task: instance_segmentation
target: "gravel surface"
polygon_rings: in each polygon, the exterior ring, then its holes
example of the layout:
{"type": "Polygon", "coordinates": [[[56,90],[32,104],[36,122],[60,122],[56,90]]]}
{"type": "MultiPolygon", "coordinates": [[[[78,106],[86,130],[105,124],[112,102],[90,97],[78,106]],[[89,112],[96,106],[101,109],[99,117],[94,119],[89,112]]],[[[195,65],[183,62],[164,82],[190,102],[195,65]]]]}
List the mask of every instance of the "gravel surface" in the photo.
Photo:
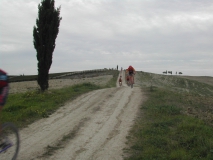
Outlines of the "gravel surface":
{"type": "MultiPolygon", "coordinates": [[[[114,160],[123,160],[123,150],[126,146],[126,138],[140,108],[142,103],[146,99],[140,87],[137,87],[137,80],[133,88],[128,87],[123,78],[123,85],[119,86],[117,81],[117,87],[97,90],[82,95],[73,101],[68,103],[64,106],[63,106],[47,118],[41,119],[25,128],[20,131],[21,145],[18,160],[114,160]]],[[[15,85],[19,86],[17,90],[25,91],[36,88],[35,82],[31,82],[23,84],[19,81],[18,85],[14,83],[10,85],[13,93],[16,92],[15,85]]],[[[79,83],[79,80],[54,80],[50,82],[50,88],[55,88],[70,85],[75,83],[79,83]]],[[[92,83],[106,83],[109,76],[92,78],[92,83]]],[[[121,74],[125,77],[123,71],[121,74]]]]}

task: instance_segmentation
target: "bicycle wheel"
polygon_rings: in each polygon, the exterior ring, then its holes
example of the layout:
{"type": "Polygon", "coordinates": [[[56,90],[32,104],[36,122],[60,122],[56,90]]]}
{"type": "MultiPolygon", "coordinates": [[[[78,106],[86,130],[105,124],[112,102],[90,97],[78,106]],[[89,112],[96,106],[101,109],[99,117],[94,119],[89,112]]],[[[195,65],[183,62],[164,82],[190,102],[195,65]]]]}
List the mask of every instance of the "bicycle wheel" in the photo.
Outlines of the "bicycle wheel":
{"type": "Polygon", "coordinates": [[[3,143],[7,142],[7,144],[2,146],[1,145],[0,152],[0,159],[3,160],[15,160],[17,157],[19,149],[19,142],[20,144],[18,130],[16,126],[12,123],[8,122],[2,125],[2,132],[0,136],[0,142],[3,143]]]}
{"type": "Polygon", "coordinates": [[[132,89],[133,87],[133,76],[131,74],[130,81],[130,85],[132,89]]]}

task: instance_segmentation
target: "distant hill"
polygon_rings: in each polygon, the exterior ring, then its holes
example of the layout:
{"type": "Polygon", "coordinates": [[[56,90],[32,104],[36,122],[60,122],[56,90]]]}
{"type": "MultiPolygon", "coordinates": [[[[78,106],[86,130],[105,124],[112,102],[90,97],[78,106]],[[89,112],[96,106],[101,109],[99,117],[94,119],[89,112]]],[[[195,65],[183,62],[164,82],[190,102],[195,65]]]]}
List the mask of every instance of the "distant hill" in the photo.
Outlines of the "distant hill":
{"type": "Polygon", "coordinates": [[[179,76],[187,79],[195,80],[203,83],[205,83],[213,86],[213,77],[205,76],[179,76]]]}

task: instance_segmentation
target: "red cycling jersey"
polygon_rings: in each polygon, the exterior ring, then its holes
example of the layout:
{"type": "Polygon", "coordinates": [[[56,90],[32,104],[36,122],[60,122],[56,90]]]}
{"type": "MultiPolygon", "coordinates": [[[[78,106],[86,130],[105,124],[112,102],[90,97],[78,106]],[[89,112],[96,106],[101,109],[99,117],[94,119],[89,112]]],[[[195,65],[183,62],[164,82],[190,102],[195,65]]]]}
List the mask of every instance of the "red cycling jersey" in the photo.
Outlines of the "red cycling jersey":
{"type": "Polygon", "coordinates": [[[129,75],[135,74],[135,69],[131,66],[129,66],[127,70],[129,73],[129,75]]]}

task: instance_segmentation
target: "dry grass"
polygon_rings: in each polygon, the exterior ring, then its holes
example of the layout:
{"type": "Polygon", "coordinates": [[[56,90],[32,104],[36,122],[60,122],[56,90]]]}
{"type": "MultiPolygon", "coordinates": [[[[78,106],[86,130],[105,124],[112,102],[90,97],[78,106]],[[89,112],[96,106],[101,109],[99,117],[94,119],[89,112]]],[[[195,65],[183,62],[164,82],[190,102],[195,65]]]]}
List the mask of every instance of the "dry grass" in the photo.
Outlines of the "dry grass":
{"type": "Polygon", "coordinates": [[[139,117],[130,133],[128,143],[130,147],[125,150],[127,153],[126,159],[130,160],[137,159],[143,159],[150,160],[154,159],[165,160],[177,160],[200,159],[211,160],[213,156],[213,139],[212,135],[213,131],[213,86],[193,80],[181,78],[177,76],[159,75],[142,72],[137,74],[140,84],[147,93],[148,99],[145,104],[142,105],[139,117]]]}

